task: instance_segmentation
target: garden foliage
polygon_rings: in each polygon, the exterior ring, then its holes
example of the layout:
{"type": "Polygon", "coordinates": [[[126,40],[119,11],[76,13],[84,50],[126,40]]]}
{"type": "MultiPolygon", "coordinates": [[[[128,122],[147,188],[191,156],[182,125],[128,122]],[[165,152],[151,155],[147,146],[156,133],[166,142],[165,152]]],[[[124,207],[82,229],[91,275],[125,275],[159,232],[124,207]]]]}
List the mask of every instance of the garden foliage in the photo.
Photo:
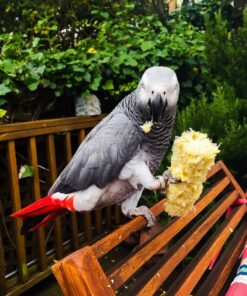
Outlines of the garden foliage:
{"type": "Polygon", "coordinates": [[[235,99],[233,89],[226,86],[216,88],[218,89],[212,94],[210,98],[203,96],[201,99],[195,100],[183,110],[178,113],[173,135],[180,135],[185,130],[192,129],[207,133],[212,140],[220,145],[220,153],[218,157],[219,159],[223,159],[230,167],[239,173],[244,173],[247,166],[247,151],[246,147],[247,143],[247,124],[242,113],[243,106],[241,100],[235,99]]]}
{"type": "Polygon", "coordinates": [[[181,85],[183,95],[180,103],[185,106],[193,96],[198,96],[205,86],[203,74],[206,70],[205,66],[203,36],[199,31],[184,21],[169,21],[173,32],[169,32],[152,11],[141,14],[136,13],[138,7],[133,3],[126,4],[120,9],[116,9],[114,16],[102,7],[94,7],[90,12],[90,18],[83,20],[77,24],[79,28],[84,27],[77,33],[75,32],[71,41],[67,43],[69,27],[62,30],[60,22],[54,16],[53,8],[44,17],[41,12],[40,19],[33,11],[35,23],[25,32],[7,32],[0,35],[1,54],[0,59],[0,97],[3,103],[8,101],[12,107],[29,102],[28,106],[35,109],[30,112],[34,112],[38,102],[43,102],[44,107],[50,107],[55,98],[68,96],[72,98],[78,95],[93,93],[98,94],[100,98],[112,99],[116,102],[135,88],[140,77],[146,68],[153,65],[166,65],[177,71],[181,85]],[[87,35],[87,27],[91,28],[91,33],[87,35]]]}
{"type": "Polygon", "coordinates": [[[246,120],[247,114],[247,97],[246,93],[247,71],[247,10],[243,10],[242,25],[234,29],[227,19],[223,17],[221,13],[215,13],[213,20],[208,14],[205,18],[205,31],[204,35],[205,53],[207,73],[204,77],[207,82],[207,89],[204,89],[201,95],[192,99],[191,103],[178,113],[173,135],[179,135],[185,130],[192,128],[209,134],[213,141],[221,144],[219,158],[224,160],[231,169],[241,176],[246,175],[247,159],[247,154],[246,150],[247,140],[247,124],[246,120]]]}

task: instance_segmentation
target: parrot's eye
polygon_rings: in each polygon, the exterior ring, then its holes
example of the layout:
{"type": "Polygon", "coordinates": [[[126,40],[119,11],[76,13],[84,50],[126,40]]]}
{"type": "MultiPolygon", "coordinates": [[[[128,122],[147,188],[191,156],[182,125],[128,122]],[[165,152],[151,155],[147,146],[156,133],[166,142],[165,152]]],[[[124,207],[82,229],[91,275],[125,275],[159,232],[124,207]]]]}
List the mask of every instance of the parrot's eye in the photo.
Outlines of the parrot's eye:
{"type": "Polygon", "coordinates": [[[152,89],[151,93],[154,94],[154,91],[152,89]]]}
{"type": "Polygon", "coordinates": [[[163,94],[165,95],[166,93],[164,90],[163,94]]]}

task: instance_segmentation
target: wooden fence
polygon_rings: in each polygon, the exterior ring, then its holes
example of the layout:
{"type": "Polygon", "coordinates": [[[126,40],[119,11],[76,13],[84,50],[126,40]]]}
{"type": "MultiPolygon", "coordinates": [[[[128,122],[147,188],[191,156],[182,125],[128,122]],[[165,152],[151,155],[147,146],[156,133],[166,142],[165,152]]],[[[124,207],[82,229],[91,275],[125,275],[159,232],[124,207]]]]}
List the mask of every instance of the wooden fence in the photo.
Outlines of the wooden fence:
{"type": "Polygon", "coordinates": [[[11,213],[46,195],[48,189],[71,158],[80,143],[91,129],[101,120],[103,116],[82,117],[48,120],[6,125],[0,125],[0,245],[0,295],[18,295],[46,277],[50,274],[50,266],[55,259],[59,259],[90,241],[94,240],[114,224],[120,223],[120,212],[119,207],[110,207],[83,215],[71,213],[56,219],[54,223],[40,229],[36,232],[25,236],[20,235],[21,220],[8,217],[11,213]],[[33,166],[34,176],[30,178],[17,179],[20,166],[25,164],[33,166]]]}

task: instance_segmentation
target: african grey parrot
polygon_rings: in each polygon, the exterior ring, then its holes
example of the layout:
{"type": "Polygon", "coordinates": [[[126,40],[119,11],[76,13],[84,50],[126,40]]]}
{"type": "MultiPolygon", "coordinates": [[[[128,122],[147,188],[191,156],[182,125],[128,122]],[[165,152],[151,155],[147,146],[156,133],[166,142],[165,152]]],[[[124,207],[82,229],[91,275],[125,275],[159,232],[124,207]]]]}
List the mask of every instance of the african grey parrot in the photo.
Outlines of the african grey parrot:
{"type": "Polygon", "coordinates": [[[169,68],[154,66],[145,71],[136,89],[122,100],[109,115],[102,120],[86,137],[69,163],[62,172],[50,189],[47,197],[41,199],[12,215],[14,217],[18,217],[24,220],[23,231],[32,231],[45,224],[67,211],[75,211],[84,212],[109,205],[121,203],[121,209],[124,215],[131,217],[141,215],[147,219],[148,226],[152,226],[155,220],[150,210],[144,206],[136,207],[144,188],[151,190],[159,189],[165,184],[164,176],[154,177],[154,173],[159,166],[163,158],[171,137],[179,93],[179,84],[175,72],[169,68]]]}

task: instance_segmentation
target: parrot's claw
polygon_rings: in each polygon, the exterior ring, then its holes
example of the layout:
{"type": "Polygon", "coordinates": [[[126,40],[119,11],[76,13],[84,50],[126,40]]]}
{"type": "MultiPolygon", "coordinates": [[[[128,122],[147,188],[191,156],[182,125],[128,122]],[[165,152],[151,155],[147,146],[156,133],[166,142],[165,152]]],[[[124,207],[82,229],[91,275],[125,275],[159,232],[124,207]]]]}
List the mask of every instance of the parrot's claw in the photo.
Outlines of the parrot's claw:
{"type": "Polygon", "coordinates": [[[164,178],[165,182],[168,182],[170,184],[176,184],[181,182],[181,181],[173,177],[171,173],[167,170],[163,173],[162,177],[164,178]]]}
{"type": "Polygon", "coordinates": [[[152,227],[156,221],[156,219],[152,212],[145,206],[142,206],[138,207],[132,210],[129,214],[131,216],[140,216],[140,215],[144,216],[148,223],[147,222],[147,227],[152,227]]]}
{"type": "Polygon", "coordinates": [[[171,173],[167,170],[163,173],[163,174],[164,175],[160,176],[155,177],[159,180],[160,184],[160,190],[163,192],[165,192],[168,187],[169,184],[176,184],[182,182],[179,180],[174,178],[171,173]]]}

